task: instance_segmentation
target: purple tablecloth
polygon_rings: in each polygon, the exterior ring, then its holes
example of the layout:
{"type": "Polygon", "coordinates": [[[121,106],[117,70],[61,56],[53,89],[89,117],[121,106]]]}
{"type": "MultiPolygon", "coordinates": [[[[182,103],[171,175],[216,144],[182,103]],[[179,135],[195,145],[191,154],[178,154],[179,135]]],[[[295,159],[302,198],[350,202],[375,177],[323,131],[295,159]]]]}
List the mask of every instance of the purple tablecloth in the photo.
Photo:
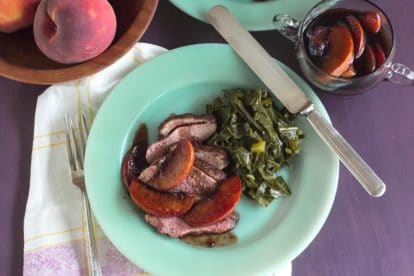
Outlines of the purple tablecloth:
{"type": "MultiPolygon", "coordinates": [[[[370,198],[362,189],[356,181],[345,169],[341,168],[338,193],[332,210],[325,225],[315,240],[293,263],[293,276],[322,275],[362,275],[367,276],[414,275],[414,170],[414,119],[414,87],[399,87],[383,81],[370,92],[358,96],[344,97],[318,93],[328,110],[335,126],[373,167],[388,185],[385,196],[378,199],[370,198]]],[[[0,245],[0,275],[18,275],[22,274],[23,256],[23,219],[29,184],[34,112],[37,96],[46,88],[42,86],[28,85],[0,78],[0,234],[2,238],[0,245]]],[[[178,10],[167,1],[161,0],[153,22],[142,41],[157,44],[170,49],[194,43],[215,42],[222,42],[221,38],[210,26],[195,20],[178,10]]],[[[414,67],[414,0],[388,1],[374,1],[381,5],[393,23],[396,35],[397,49],[395,60],[414,67]]],[[[267,50],[297,72],[299,72],[291,44],[275,31],[269,31],[254,34],[267,50]]]]}

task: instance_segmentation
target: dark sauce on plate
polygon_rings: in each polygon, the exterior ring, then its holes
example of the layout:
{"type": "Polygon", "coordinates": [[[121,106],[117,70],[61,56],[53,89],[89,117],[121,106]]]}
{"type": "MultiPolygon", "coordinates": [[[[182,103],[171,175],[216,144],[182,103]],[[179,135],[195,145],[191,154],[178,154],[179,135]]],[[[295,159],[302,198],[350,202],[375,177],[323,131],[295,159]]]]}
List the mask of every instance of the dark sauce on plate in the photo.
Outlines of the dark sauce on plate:
{"type": "Polygon", "coordinates": [[[181,238],[180,239],[186,243],[195,246],[202,247],[206,247],[210,248],[220,246],[229,246],[235,244],[237,241],[237,237],[234,233],[230,231],[231,232],[227,232],[220,234],[214,234],[192,235],[188,235],[181,238]]]}
{"type": "Polygon", "coordinates": [[[133,176],[138,177],[142,170],[148,166],[148,164],[145,158],[146,151],[148,147],[148,129],[146,124],[142,123],[137,130],[135,134],[131,149],[133,149],[133,155],[130,161],[129,167],[133,176]]]}
{"type": "Polygon", "coordinates": [[[133,142],[130,148],[127,153],[126,153],[122,162],[121,175],[123,185],[127,193],[129,193],[129,184],[132,179],[138,177],[142,170],[148,166],[145,156],[148,145],[148,129],[146,124],[142,123],[137,130],[134,137],[133,142]]]}
{"type": "Polygon", "coordinates": [[[147,147],[148,145],[148,128],[146,124],[144,123],[142,123],[139,127],[136,132],[133,140],[132,147],[137,145],[141,145],[147,147]]]}

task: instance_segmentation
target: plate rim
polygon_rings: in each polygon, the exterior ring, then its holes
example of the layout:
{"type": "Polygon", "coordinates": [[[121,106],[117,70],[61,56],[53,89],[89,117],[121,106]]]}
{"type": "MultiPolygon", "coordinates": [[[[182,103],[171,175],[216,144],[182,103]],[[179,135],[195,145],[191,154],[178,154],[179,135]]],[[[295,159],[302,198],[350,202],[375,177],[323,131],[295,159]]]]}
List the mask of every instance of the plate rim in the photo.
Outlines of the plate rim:
{"type": "MultiPolygon", "coordinates": [[[[304,18],[311,8],[319,2],[319,0],[307,0],[312,5],[305,4],[305,10],[294,8],[292,2],[284,3],[288,0],[278,0],[262,2],[252,3],[237,2],[233,0],[168,0],[176,7],[186,14],[205,23],[209,24],[206,14],[204,16],[200,8],[202,7],[218,5],[224,5],[239,19],[246,29],[250,31],[262,31],[275,30],[276,28],[272,21],[274,16],[279,13],[285,13],[300,21],[304,18]],[[258,18],[252,21],[244,19],[244,14],[254,12],[258,18]],[[205,1],[202,3],[199,1],[205,1]]],[[[303,2],[301,1],[302,5],[303,7],[303,2]]]]}
{"type": "MultiPolygon", "coordinates": [[[[300,246],[297,246],[295,250],[292,250],[294,256],[289,256],[289,261],[291,261],[299,255],[310,244],[322,227],[326,220],[331,210],[336,194],[339,176],[339,160],[336,158],[335,164],[333,164],[334,170],[331,174],[335,180],[333,189],[331,194],[326,198],[325,207],[319,217],[318,221],[309,232],[300,246]]],[[[232,48],[225,44],[215,43],[206,43],[204,44],[199,44],[186,46],[175,49],[160,55],[161,56],[155,58],[140,66],[134,70],[115,87],[119,87],[124,82],[128,82],[128,79],[139,73],[141,70],[145,70],[145,66],[150,63],[154,65],[163,63],[165,59],[173,59],[181,56],[187,51],[194,51],[193,48],[205,49],[213,47],[221,47],[220,50],[227,51],[232,48]]],[[[93,188],[91,187],[90,180],[92,176],[88,168],[90,152],[92,147],[89,142],[86,151],[85,169],[85,174],[87,185],[87,190],[88,194],[93,195],[93,188]]],[[[124,248],[120,246],[118,241],[114,241],[114,237],[110,235],[106,235],[122,253],[128,258],[135,263],[139,263],[138,265],[151,271],[153,270],[140,262],[136,262],[136,259],[124,248]]],[[[302,80],[303,84],[313,93],[312,97],[315,97],[314,101],[317,100],[317,106],[322,109],[322,114],[326,115],[329,121],[329,116],[325,108],[311,88],[294,72],[286,66],[282,65],[293,73],[298,79],[302,80]]],[[[92,208],[97,215],[96,216],[101,225],[103,231],[107,234],[108,230],[104,223],[102,224],[101,214],[98,215],[99,211],[95,212],[97,208],[94,196],[91,196],[91,204],[92,208]]],[[[100,121],[100,117],[108,102],[113,101],[112,98],[120,96],[113,96],[117,93],[110,93],[97,114],[95,121],[100,121]]],[[[91,131],[91,136],[94,137],[96,131],[96,124],[93,124],[91,131]]],[[[141,112],[137,111],[137,116],[141,112]]],[[[168,274],[172,274],[170,270],[168,274]]]]}

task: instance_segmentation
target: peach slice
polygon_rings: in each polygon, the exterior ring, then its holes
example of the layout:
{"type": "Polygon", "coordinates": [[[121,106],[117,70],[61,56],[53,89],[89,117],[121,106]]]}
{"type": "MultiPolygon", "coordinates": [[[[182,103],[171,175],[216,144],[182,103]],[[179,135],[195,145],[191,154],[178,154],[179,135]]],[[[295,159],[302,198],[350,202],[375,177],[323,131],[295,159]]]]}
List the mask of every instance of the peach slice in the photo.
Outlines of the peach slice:
{"type": "Polygon", "coordinates": [[[348,69],[348,70],[344,72],[341,76],[342,77],[347,78],[351,78],[355,76],[356,74],[355,68],[354,68],[353,64],[351,64],[348,69]]]}
{"type": "Polygon", "coordinates": [[[368,74],[372,72],[376,69],[376,58],[372,47],[368,42],[367,44],[365,50],[363,54],[360,58],[356,60],[355,65],[358,72],[364,74],[368,74]]]}
{"type": "Polygon", "coordinates": [[[210,199],[205,199],[196,204],[189,212],[185,214],[184,219],[186,223],[192,226],[201,226],[213,224],[222,220],[229,214],[233,211],[237,204],[240,199],[242,191],[242,186],[240,178],[238,176],[234,176],[224,180],[220,183],[218,188],[214,195],[210,199]]]}
{"type": "Polygon", "coordinates": [[[380,15],[376,12],[370,11],[372,12],[367,12],[361,13],[363,14],[359,16],[359,19],[363,27],[369,32],[375,34],[379,32],[381,28],[381,19],[380,15]]]}
{"type": "Polygon", "coordinates": [[[351,31],[353,39],[354,45],[355,54],[355,58],[359,58],[362,54],[365,48],[366,42],[366,38],[364,30],[360,23],[355,16],[351,15],[350,15],[346,17],[346,19],[347,23],[351,31]]]}
{"type": "Polygon", "coordinates": [[[159,172],[149,181],[149,185],[153,187],[158,190],[164,191],[175,187],[182,183],[189,175],[193,165],[195,157],[194,152],[194,148],[189,140],[181,140],[173,151],[162,164],[159,172]]]}
{"type": "Polygon", "coordinates": [[[170,217],[179,216],[184,214],[192,207],[194,200],[193,196],[179,196],[172,194],[156,191],[147,186],[140,181],[135,178],[131,180],[129,188],[132,199],[137,206],[147,213],[160,217],[170,217]]]}
{"type": "Polygon", "coordinates": [[[329,27],[317,26],[319,27],[315,27],[309,38],[309,42],[308,49],[309,53],[313,56],[323,56],[327,47],[328,41],[329,27]]]}
{"type": "Polygon", "coordinates": [[[376,64],[377,68],[381,66],[385,63],[386,57],[385,53],[382,47],[377,42],[373,48],[376,59],[376,64]]]}
{"type": "Polygon", "coordinates": [[[337,24],[331,28],[328,38],[329,44],[329,48],[324,61],[321,65],[321,69],[328,74],[332,75],[337,77],[343,74],[349,67],[353,60],[354,56],[354,45],[352,36],[350,30],[345,26],[337,24]]]}

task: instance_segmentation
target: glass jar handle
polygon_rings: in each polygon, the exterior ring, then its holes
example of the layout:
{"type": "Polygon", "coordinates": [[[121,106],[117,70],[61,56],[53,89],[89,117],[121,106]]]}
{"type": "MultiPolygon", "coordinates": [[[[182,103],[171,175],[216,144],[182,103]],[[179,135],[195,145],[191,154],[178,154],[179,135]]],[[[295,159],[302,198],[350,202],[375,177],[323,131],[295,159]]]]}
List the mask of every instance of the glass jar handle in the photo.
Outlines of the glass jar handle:
{"type": "Polygon", "coordinates": [[[414,85],[414,73],[411,69],[404,65],[399,63],[395,63],[390,66],[390,68],[385,77],[385,79],[392,82],[393,83],[401,85],[406,85],[411,86],[409,85],[414,85]]]}
{"type": "Polygon", "coordinates": [[[276,29],[284,36],[290,40],[295,43],[298,39],[299,35],[300,23],[301,22],[293,18],[286,14],[276,14],[273,19],[273,23],[276,29]]]}

